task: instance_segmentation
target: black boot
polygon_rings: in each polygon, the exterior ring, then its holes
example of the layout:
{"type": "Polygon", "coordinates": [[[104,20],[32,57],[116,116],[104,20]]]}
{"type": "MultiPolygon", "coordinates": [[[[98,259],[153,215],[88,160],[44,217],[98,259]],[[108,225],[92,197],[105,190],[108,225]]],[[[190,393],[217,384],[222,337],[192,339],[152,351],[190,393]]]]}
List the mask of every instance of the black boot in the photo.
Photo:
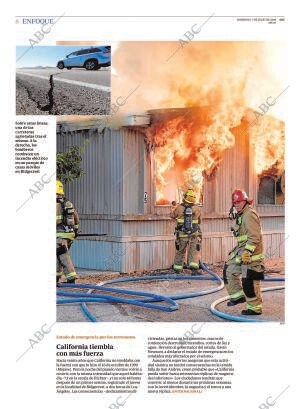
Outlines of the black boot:
{"type": "Polygon", "coordinates": [[[200,271],[202,270],[192,269],[190,270],[192,271],[191,274],[193,276],[199,276],[204,274],[200,271]]]}
{"type": "Polygon", "coordinates": [[[75,284],[75,280],[76,280],[74,277],[73,279],[67,280],[67,283],[71,284],[75,284]]]}
{"type": "Polygon", "coordinates": [[[246,309],[247,310],[242,310],[241,313],[243,315],[260,315],[263,313],[261,312],[256,312],[252,310],[246,309]]]}
{"type": "Polygon", "coordinates": [[[246,301],[245,297],[242,297],[237,300],[231,300],[227,302],[227,306],[234,306],[240,303],[244,303],[246,301]]]}

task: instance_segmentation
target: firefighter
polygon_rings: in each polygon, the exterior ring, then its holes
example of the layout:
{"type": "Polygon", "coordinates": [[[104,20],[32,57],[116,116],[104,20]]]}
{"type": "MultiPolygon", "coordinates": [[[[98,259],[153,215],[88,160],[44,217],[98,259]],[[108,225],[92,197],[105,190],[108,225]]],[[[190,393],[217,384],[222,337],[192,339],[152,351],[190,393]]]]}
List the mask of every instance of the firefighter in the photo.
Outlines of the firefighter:
{"type": "Polygon", "coordinates": [[[57,180],[56,183],[56,253],[57,259],[56,280],[57,284],[64,273],[67,283],[74,283],[77,276],[69,252],[71,246],[74,240],[77,236],[79,225],[79,217],[77,212],[72,203],[64,197],[64,191],[63,184],[57,180]]]}
{"type": "Polygon", "coordinates": [[[171,217],[176,219],[176,230],[175,228],[176,239],[175,243],[176,249],[176,253],[173,268],[176,272],[182,272],[187,251],[188,251],[187,266],[193,270],[194,275],[199,268],[199,262],[200,258],[199,254],[202,236],[200,227],[201,217],[201,211],[199,205],[195,204],[196,200],[196,196],[193,190],[190,189],[184,194],[183,203],[174,206],[171,212],[171,217]]]}
{"type": "Polygon", "coordinates": [[[237,245],[229,252],[229,257],[224,266],[223,274],[225,286],[230,297],[230,301],[226,305],[233,306],[237,304],[246,302],[246,309],[242,310],[242,315],[260,315],[262,312],[262,301],[260,280],[264,280],[264,270],[263,240],[260,220],[258,215],[251,205],[253,201],[249,199],[245,191],[239,189],[235,189],[232,194],[232,203],[231,214],[236,223],[232,228],[233,233],[237,241],[237,245]]]}

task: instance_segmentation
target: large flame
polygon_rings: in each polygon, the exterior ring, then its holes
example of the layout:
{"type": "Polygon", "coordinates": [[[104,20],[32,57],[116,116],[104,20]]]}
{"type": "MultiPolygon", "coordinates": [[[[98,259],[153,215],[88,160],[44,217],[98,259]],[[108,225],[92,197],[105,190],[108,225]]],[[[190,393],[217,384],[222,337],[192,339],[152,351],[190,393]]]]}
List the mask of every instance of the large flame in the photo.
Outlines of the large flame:
{"type": "MultiPolygon", "coordinates": [[[[248,108],[255,110],[270,96],[274,97],[280,93],[284,86],[276,72],[283,72],[282,44],[257,42],[202,42],[192,41],[172,57],[168,58],[178,46],[178,42],[128,42],[120,43],[114,55],[113,66],[117,74],[113,82],[113,92],[112,101],[117,101],[120,96],[125,103],[120,106],[118,113],[123,113],[170,108],[183,108],[200,107],[169,116],[165,115],[155,119],[151,126],[146,132],[148,144],[155,147],[157,203],[169,203],[172,199],[180,200],[183,191],[192,186],[200,200],[204,177],[212,177],[221,160],[225,150],[234,146],[235,138],[232,129],[240,125],[248,108]]],[[[253,148],[255,167],[257,175],[269,170],[278,174],[284,169],[284,142],[282,122],[265,115],[249,126],[248,130],[253,148]]],[[[268,114],[275,115],[278,102],[268,114]]]]}
{"type": "Polygon", "coordinates": [[[257,175],[264,174],[271,174],[275,176],[281,176],[284,170],[285,142],[284,123],[276,119],[269,116],[263,116],[257,120],[250,130],[250,141],[253,146],[254,154],[254,164],[257,175]]]}
{"type": "Polygon", "coordinates": [[[206,107],[182,110],[173,110],[172,114],[173,118],[168,118],[168,114],[163,114],[157,118],[153,110],[154,123],[147,131],[147,140],[148,144],[155,147],[156,173],[156,198],[158,204],[170,203],[171,200],[180,200],[184,191],[192,187],[195,191],[199,201],[201,198],[204,176],[208,178],[212,176],[214,172],[219,165],[224,151],[234,145],[235,138],[230,129],[236,126],[240,123],[244,110],[240,106],[233,107],[226,104],[217,108],[206,107]]]}
{"type": "Polygon", "coordinates": [[[254,159],[254,170],[257,175],[264,175],[281,176],[284,171],[284,149],[285,145],[284,130],[284,123],[269,116],[263,116],[254,123],[245,121],[241,124],[244,111],[241,107],[227,107],[222,111],[219,106],[219,112],[211,116],[211,111],[206,107],[191,111],[187,110],[185,114],[179,112],[173,119],[164,119],[156,121],[146,132],[148,144],[155,147],[156,171],[156,196],[157,204],[168,204],[173,200],[180,201],[184,192],[190,188],[195,189],[197,200],[201,201],[204,178],[208,179],[214,176],[214,172],[220,165],[224,151],[235,146],[235,136],[231,130],[240,124],[243,132],[249,133],[254,159]]]}

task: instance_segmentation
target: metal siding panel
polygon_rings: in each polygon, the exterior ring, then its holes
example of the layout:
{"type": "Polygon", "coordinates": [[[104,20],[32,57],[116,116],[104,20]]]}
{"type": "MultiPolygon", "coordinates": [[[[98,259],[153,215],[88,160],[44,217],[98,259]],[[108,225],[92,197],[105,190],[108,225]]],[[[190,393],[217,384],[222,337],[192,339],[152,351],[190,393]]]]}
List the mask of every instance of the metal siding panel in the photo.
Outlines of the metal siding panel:
{"type": "Polygon", "coordinates": [[[145,151],[144,135],[136,131],[125,129],[122,130],[123,142],[123,154],[124,158],[123,165],[123,214],[144,214],[144,204],[143,200],[145,188],[144,183],[145,151]]]}
{"type": "MultiPolygon", "coordinates": [[[[173,240],[135,241],[122,243],[101,241],[77,240],[71,250],[71,254],[75,264],[77,267],[112,271],[129,272],[168,268],[173,264],[175,249],[173,240]]],[[[235,241],[233,237],[220,235],[203,237],[201,252],[201,260],[210,263],[223,262],[227,259],[229,251],[234,247],[235,241]]],[[[283,233],[264,234],[265,252],[267,258],[272,258],[283,257],[284,253],[284,243],[285,239],[283,233]]]]}
{"type": "Polygon", "coordinates": [[[104,233],[108,236],[121,237],[122,233],[122,225],[120,221],[100,219],[98,220],[91,220],[84,218],[86,217],[81,217],[80,222],[80,230],[84,233],[92,234],[93,233],[98,233],[96,234],[104,233]]]}
{"type": "Polygon", "coordinates": [[[263,231],[272,230],[284,231],[285,227],[285,222],[284,217],[260,217],[261,222],[263,231]]]}
{"type": "Polygon", "coordinates": [[[122,167],[123,157],[121,136],[119,131],[110,130],[106,128],[99,136],[97,130],[91,130],[87,131],[83,130],[71,132],[57,136],[57,147],[58,151],[65,151],[68,146],[76,145],[81,146],[85,144],[85,149],[82,155],[82,166],[84,174],[81,178],[74,181],[66,185],[66,195],[73,201],[80,213],[87,214],[120,214],[122,207],[122,167]]]}
{"type": "MultiPolygon", "coordinates": [[[[149,177],[151,161],[145,161],[145,148],[142,133],[126,129],[119,131],[106,129],[99,135],[96,129],[69,132],[57,137],[57,149],[62,151],[73,144],[81,146],[88,141],[83,157],[83,167],[85,174],[82,178],[66,186],[66,194],[74,203],[81,215],[81,231],[88,233],[107,233],[108,237],[91,240],[78,239],[70,249],[76,267],[125,272],[164,268],[168,267],[173,263],[175,250],[174,243],[174,222],[169,219],[157,219],[154,214],[152,220],[134,220],[126,221],[104,219],[106,217],[143,213],[144,205],[142,198],[145,190],[151,191],[154,185],[149,177]],[[145,179],[150,186],[144,187],[145,179]],[[148,174],[145,178],[145,167],[148,174]],[[130,239],[128,242],[117,242],[130,239]],[[98,219],[92,218],[99,215],[98,219]]],[[[241,137],[237,134],[237,143],[235,148],[225,152],[224,158],[213,182],[204,182],[209,188],[204,191],[212,196],[204,205],[202,228],[204,234],[201,253],[201,260],[211,263],[226,260],[229,250],[234,247],[235,240],[230,233],[231,223],[228,218],[205,218],[208,203],[217,213],[226,213],[230,204],[230,191],[237,185],[245,186],[248,176],[246,168],[244,172],[233,171],[232,166],[245,168],[246,158],[240,152],[245,149],[245,136],[241,137]]],[[[284,255],[284,206],[260,206],[258,211],[261,216],[265,244],[275,258],[284,255]]],[[[170,206],[154,206],[154,213],[167,216],[170,211],[170,206]]]]}
{"type": "Polygon", "coordinates": [[[205,214],[220,213],[227,212],[230,206],[231,194],[232,190],[236,187],[240,187],[246,189],[248,192],[249,186],[249,138],[247,129],[244,122],[238,127],[231,131],[235,136],[235,143],[234,147],[224,151],[221,163],[214,176],[210,181],[206,180],[204,182],[204,204],[203,209],[205,214]]]}
{"type": "Polygon", "coordinates": [[[122,250],[122,243],[116,243],[100,241],[82,240],[77,240],[71,248],[71,256],[74,263],[76,267],[83,268],[99,270],[104,271],[123,271],[122,267],[123,263],[124,253],[122,250]]]}
{"type": "Polygon", "coordinates": [[[284,216],[285,214],[285,206],[283,205],[256,205],[256,209],[260,215],[265,215],[284,216]]]}
{"type": "Polygon", "coordinates": [[[169,268],[174,260],[175,249],[173,241],[153,241],[151,242],[144,242],[126,243],[126,253],[125,270],[126,272],[135,271],[153,270],[156,269],[169,268]]]}
{"type": "Polygon", "coordinates": [[[175,226],[174,220],[151,220],[147,221],[128,221],[123,223],[123,237],[130,236],[149,236],[154,237],[164,235],[168,236],[169,235],[173,235],[175,226]]]}

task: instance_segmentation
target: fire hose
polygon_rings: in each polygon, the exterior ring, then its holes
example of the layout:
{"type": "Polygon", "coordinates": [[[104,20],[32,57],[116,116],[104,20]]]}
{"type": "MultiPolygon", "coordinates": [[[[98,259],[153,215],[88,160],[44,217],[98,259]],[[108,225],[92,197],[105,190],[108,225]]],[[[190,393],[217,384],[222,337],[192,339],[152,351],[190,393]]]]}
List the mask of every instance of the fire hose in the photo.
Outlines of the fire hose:
{"type": "MultiPolygon", "coordinates": [[[[216,309],[216,306],[220,304],[225,301],[229,300],[230,298],[229,296],[225,296],[213,302],[210,307],[210,311],[215,315],[221,318],[239,322],[270,322],[267,320],[263,320],[251,319],[249,318],[236,316],[225,313],[222,312],[216,309]]],[[[266,292],[271,291],[280,290],[285,288],[285,286],[276,286],[274,287],[267,287],[262,289],[262,292],[266,292]]],[[[284,281],[284,279],[275,279],[269,278],[264,280],[265,281],[284,281]]]]}
{"type": "MultiPolygon", "coordinates": [[[[57,285],[60,288],[87,289],[89,292],[57,291],[57,295],[67,297],[62,299],[57,299],[57,304],[62,305],[60,304],[80,303],[81,310],[88,320],[93,322],[97,322],[96,318],[89,309],[86,303],[111,303],[111,302],[128,304],[170,312],[178,310],[179,306],[176,300],[202,296],[219,291],[224,288],[224,282],[217,274],[209,270],[204,263],[200,263],[200,268],[206,272],[209,276],[193,276],[171,275],[148,276],[123,278],[104,281],[101,285],[62,283],[57,285]],[[164,296],[159,294],[108,287],[105,285],[109,284],[140,281],[145,281],[147,280],[210,280],[218,282],[218,286],[203,291],[164,296]],[[106,292],[143,297],[130,299],[112,295],[92,293],[95,290],[106,292]],[[153,303],[165,302],[165,305],[157,305],[153,303]]],[[[213,302],[209,310],[215,315],[224,319],[228,319],[233,321],[248,322],[261,322],[263,321],[226,314],[219,311],[215,307],[230,297],[223,297],[213,302]]],[[[263,289],[262,292],[283,289],[284,286],[272,287],[263,289]]],[[[284,278],[267,278],[263,281],[284,281],[284,278]]]]}
{"type": "Polygon", "coordinates": [[[127,290],[123,289],[119,289],[94,285],[84,284],[62,284],[59,286],[75,288],[95,289],[99,290],[106,292],[113,292],[121,294],[134,295],[138,296],[147,297],[148,295],[148,299],[133,299],[124,298],[103,294],[96,294],[76,292],[57,291],[57,296],[66,296],[71,298],[64,299],[56,301],[58,304],[62,304],[78,302],[113,302],[131,304],[139,306],[143,306],[149,308],[162,310],[168,312],[170,312],[178,309],[178,304],[169,297],[154,294],[145,292],[127,290]],[[150,301],[164,301],[171,305],[151,305],[153,304],[145,305],[150,301]]]}
{"type": "Polygon", "coordinates": [[[102,286],[89,284],[76,284],[64,283],[58,284],[58,288],[88,289],[90,291],[86,293],[81,292],[63,291],[57,291],[57,296],[64,296],[69,298],[66,298],[57,300],[57,304],[81,303],[81,309],[84,314],[90,321],[95,322],[97,321],[96,317],[90,312],[86,304],[86,303],[103,302],[111,302],[131,304],[143,307],[161,310],[166,312],[170,312],[178,309],[179,307],[175,300],[201,296],[221,290],[224,286],[222,279],[216,274],[208,269],[205,265],[201,263],[201,268],[208,273],[211,277],[197,276],[165,275],[155,276],[134,277],[117,279],[105,281],[102,286]],[[105,285],[114,283],[150,280],[170,280],[168,279],[185,280],[216,280],[220,284],[216,287],[198,292],[183,294],[177,294],[166,296],[151,293],[107,287],[105,285]],[[91,290],[98,290],[106,292],[112,292],[120,294],[133,295],[147,298],[131,299],[103,294],[92,294],[91,290]],[[160,301],[164,301],[169,304],[169,306],[152,304],[160,301]]]}

